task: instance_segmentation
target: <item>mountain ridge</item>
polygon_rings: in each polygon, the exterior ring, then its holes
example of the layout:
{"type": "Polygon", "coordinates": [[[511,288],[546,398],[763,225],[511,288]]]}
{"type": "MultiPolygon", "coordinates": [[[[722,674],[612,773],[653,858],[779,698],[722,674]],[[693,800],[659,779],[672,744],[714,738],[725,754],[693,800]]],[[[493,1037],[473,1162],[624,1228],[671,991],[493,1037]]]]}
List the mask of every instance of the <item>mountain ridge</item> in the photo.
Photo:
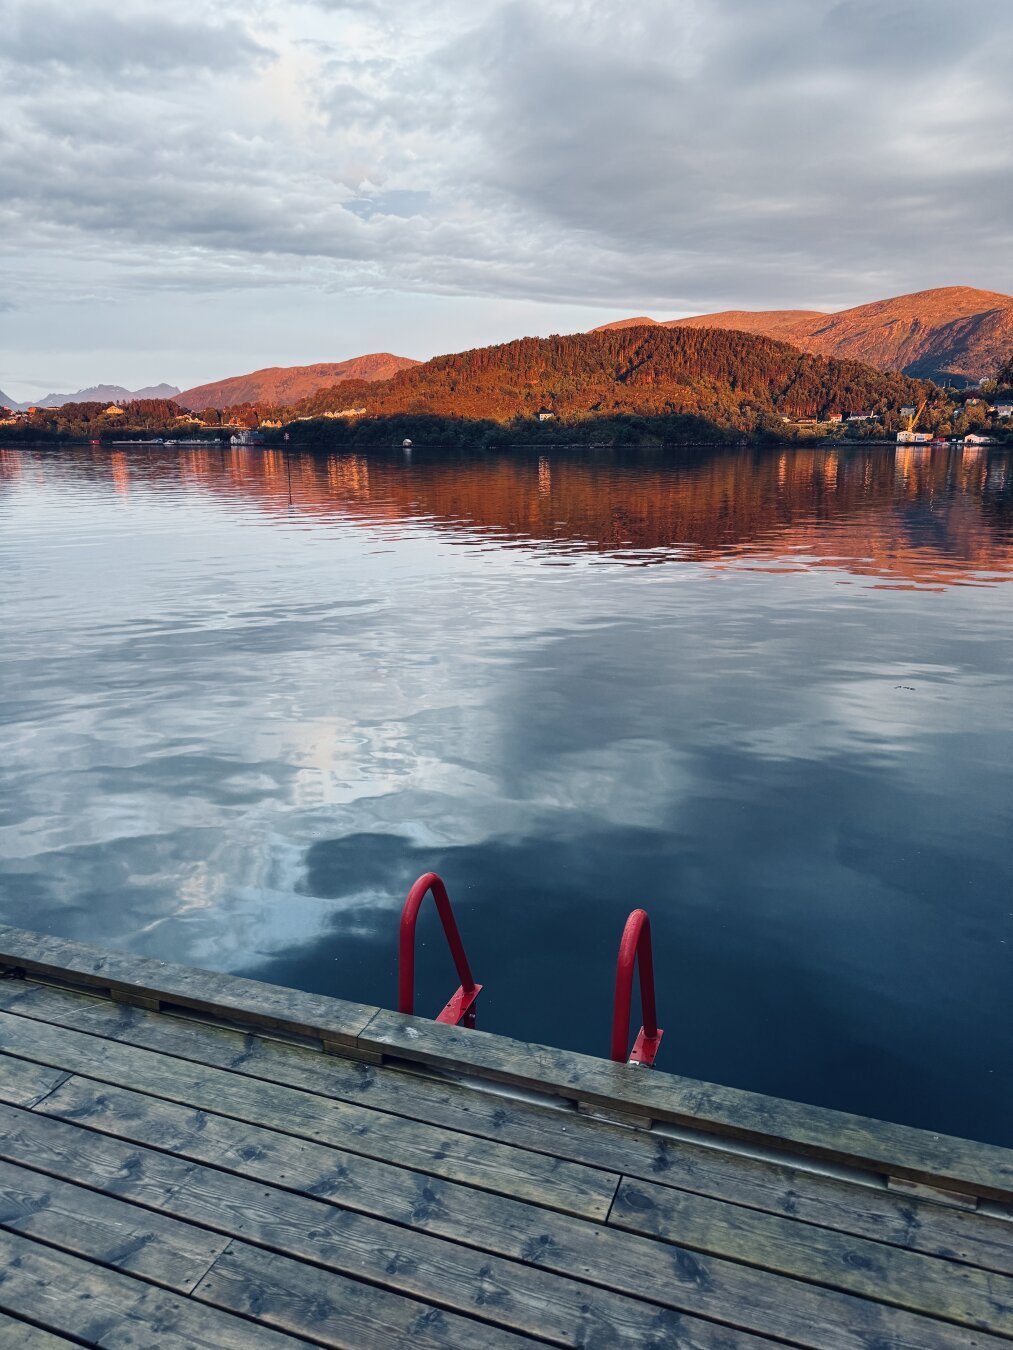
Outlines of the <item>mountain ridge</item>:
{"type": "Polygon", "coordinates": [[[175,399],[181,406],[197,411],[207,408],[220,409],[236,405],[261,403],[280,405],[296,403],[321,389],[345,380],[358,380],[370,383],[387,379],[399,371],[420,364],[415,359],[398,356],[388,352],[377,352],[351,358],[341,362],[287,367],[269,367],[197,386],[177,393],[175,399]]]}
{"type": "Polygon", "coordinates": [[[123,403],[146,399],[172,399],[180,392],[176,386],[163,383],[134,390],[118,385],[97,385],[66,394],[50,393],[45,398],[26,402],[13,399],[0,390],[0,406],[7,407],[15,411],[25,411],[29,408],[52,409],[60,408],[69,404],[88,403],[123,403]]]}
{"type": "Polygon", "coordinates": [[[152,386],[147,386],[137,390],[130,390],[120,385],[101,385],[93,386],[68,394],[51,393],[31,406],[43,408],[55,408],[70,403],[100,402],[117,403],[143,399],[156,399],[173,398],[180,392],[178,387],[164,383],[152,386]]]}
{"type": "Polygon", "coordinates": [[[835,312],[803,310],[725,311],[670,320],[628,319],[605,325],[595,332],[640,324],[673,328],[713,328],[747,332],[780,339],[814,354],[862,361],[881,370],[895,370],[912,377],[971,384],[994,375],[1013,350],[1013,295],[957,285],[900,295],[835,312]]]}

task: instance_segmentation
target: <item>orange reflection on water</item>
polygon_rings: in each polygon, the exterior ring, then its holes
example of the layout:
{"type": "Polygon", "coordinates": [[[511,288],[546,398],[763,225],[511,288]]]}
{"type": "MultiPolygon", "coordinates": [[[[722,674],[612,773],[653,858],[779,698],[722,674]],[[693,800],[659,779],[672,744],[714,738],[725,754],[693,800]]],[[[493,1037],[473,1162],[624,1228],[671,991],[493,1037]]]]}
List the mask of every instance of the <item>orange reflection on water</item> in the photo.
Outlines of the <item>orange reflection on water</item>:
{"type": "Polygon", "coordinates": [[[122,451],[112,452],[110,459],[111,475],[117,495],[125,496],[129,495],[130,487],[130,467],[126,456],[122,451]]]}
{"type": "MultiPolygon", "coordinates": [[[[995,447],[913,447],[774,450],[544,451],[537,455],[430,451],[318,454],[252,447],[202,447],[111,452],[98,447],[59,452],[87,463],[89,472],[108,475],[117,491],[141,485],[193,488],[281,517],[312,516],[318,523],[351,521],[373,529],[435,529],[487,547],[512,546],[565,555],[600,553],[637,566],[675,560],[792,571],[831,567],[890,586],[984,584],[1013,576],[1013,451],[995,447]]],[[[0,483],[13,483],[24,470],[18,450],[0,450],[0,483]]]]}
{"type": "Polygon", "coordinates": [[[415,457],[293,454],[286,469],[283,455],[250,449],[235,452],[216,471],[216,487],[238,493],[266,510],[349,518],[373,526],[424,521],[437,529],[561,552],[601,552],[639,563],[681,559],[720,565],[788,565],[790,570],[831,566],[893,584],[926,586],[1005,579],[1013,573],[1013,482],[1010,453],[979,454],[905,447],[898,449],[698,452],[695,456],[635,453],[415,457]]]}

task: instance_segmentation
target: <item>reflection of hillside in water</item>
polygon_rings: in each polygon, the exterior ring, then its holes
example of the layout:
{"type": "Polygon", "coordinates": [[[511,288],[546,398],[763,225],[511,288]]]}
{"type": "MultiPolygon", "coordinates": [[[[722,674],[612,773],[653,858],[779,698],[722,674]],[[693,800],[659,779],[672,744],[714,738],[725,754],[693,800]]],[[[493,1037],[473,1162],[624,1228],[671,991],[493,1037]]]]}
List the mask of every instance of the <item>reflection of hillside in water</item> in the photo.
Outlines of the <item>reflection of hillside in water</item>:
{"type": "MultiPolygon", "coordinates": [[[[896,584],[943,584],[1004,579],[1013,572],[1013,452],[993,449],[932,449],[913,447],[788,450],[557,452],[539,455],[400,454],[293,454],[261,449],[200,449],[130,454],[77,450],[122,493],[132,477],[137,486],[164,481],[253,503],[270,512],[359,521],[374,528],[423,525],[504,546],[530,547],[556,554],[598,552],[640,564],[676,559],[761,566],[834,566],[896,584]]],[[[16,452],[6,451],[0,463],[0,478],[15,473],[16,452]]]]}
{"type": "Polygon", "coordinates": [[[841,566],[852,572],[912,584],[950,583],[981,579],[981,573],[1013,574],[1013,478],[1009,453],[875,450],[699,453],[693,456],[611,454],[441,460],[406,464],[402,458],[349,455],[322,457],[245,453],[229,462],[228,475],[236,490],[256,493],[271,507],[326,514],[335,511],[375,524],[423,520],[440,528],[562,552],[600,550],[636,563],[676,558],[714,562],[737,560],[841,566]]]}

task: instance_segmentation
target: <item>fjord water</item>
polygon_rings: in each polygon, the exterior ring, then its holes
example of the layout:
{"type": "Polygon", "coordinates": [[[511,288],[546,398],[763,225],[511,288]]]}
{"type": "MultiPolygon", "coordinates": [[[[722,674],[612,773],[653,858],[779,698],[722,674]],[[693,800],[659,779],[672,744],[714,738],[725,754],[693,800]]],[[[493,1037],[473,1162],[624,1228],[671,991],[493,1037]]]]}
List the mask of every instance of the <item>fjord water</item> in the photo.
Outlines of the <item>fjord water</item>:
{"type": "MultiPolygon", "coordinates": [[[[285,455],[267,450],[127,448],[0,451],[0,920],[81,940],[391,1007],[398,912],[411,880],[430,867],[446,877],[482,993],[479,1027],[597,1054],[607,1054],[615,953],[627,911],[644,904],[652,917],[664,1043],[659,1065],[677,1073],[1012,1145],[1013,871],[1008,838],[1013,782],[1013,465],[1004,449],[711,450],[285,455]]],[[[417,1009],[433,1016],[456,982],[432,912],[421,919],[417,1009]]]]}

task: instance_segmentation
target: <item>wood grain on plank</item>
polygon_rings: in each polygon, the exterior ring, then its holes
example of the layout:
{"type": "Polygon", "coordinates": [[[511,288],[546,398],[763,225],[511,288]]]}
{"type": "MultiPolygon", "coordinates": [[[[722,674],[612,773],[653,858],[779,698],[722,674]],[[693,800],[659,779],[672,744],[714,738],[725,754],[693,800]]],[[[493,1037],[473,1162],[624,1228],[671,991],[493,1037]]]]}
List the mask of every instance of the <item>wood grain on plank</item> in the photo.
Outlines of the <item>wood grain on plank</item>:
{"type": "Polygon", "coordinates": [[[638,1181],[622,1180],[608,1223],[623,1230],[670,1241],[699,1251],[715,1253],[749,1264],[970,1326],[1013,1337],[1013,1279],[846,1235],[638,1181]]]}
{"type": "Polygon", "coordinates": [[[189,1297],[175,1294],[101,1266],[39,1244],[15,1234],[0,1230],[0,1310],[16,1318],[29,1318],[51,1331],[109,1350],[194,1350],[198,1345],[204,1350],[292,1350],[311,1344],[225,1312],[194,1303],[189,1297]]]}
{"type": "MultiPolygon", "coordinates": [[[[99,1134],[61,1120],[33,1116],[22,1110],[0,1107],[0,1156],[28,1162],[47,1176],[77,1178],[102,1192],[263,1247],[533,1335],[562,1346],[646,1347],[666,1343],[692,1350],[724,1350],[741,1342],[724,1326],[679,1315],[669,1310],[452,1242],[334,1206],[329,1202],[273,1188],[255,1180],[99,1134]]],[[[770,1344],[757,1337],[740,1343],[758,1347],[770,1344]]]]}
{"type": "MultiPolygon", "coordinates": [[[[193,1290],[228,1244],[229,1238],[94,1192],[65,1180],[57,1179],[6,1161],[0,1161],[0,1227],[7,1229],[187,1294],[193,1290]]],[[[65,1176],[86,1178],[86,1171],[72,1155],[66,1161],[65,1176]]],[[[21,1150],[31,1156],[32,1148],[21,1150]]]]}
{"type": "Polygon", "coordinates": [[[399,1296],[257,1248],[234,1244],[197,1289],[195,1297],[288,1331],[296,1331],[325,1345],[347,1350],[401,1350],[405,1347],[433,1350],[478,1346],[492,1350],[513,1350],[542,1342],[497,1327],[467,1319],[427,1303],[399,1296]]]}
{"type": "Polygon", "coordinates": [[[228,1166],[273,1184],[618,1292],[636,1291],[637,1296],[684,1313],[808,1347],[839,1346],[843,1350],[868,1350],[870,1344],[890,1345],[893,1350],[941,1350],[956,1346],[997,1347],[1008,1342],[903,1310],[629,1233],[504,1197],[412,1172],[402,1172],[399,1187],[377,1187],[361,1174],[367,1160],[337,1158],[328,1147],[254,1126],[244,1125],[241,1141],[227,1136],[241,1127],[238,1122],[217,1118],[227,1139],[216,1138],[216,1118],[206,1112],[72,1077],[36,1109],[37,1113],[54,1116],[220,1167],[228,1166]]]}
{"type": "Polygon", "coordinates": [[[44,1097],[66,1078],[68,1071],[33,1063],[10,1062],[0,1057],[0,1094],[4,1100],[30,1106],[44,1097]]]}
{"type": "Polygon", "coordinates": [[[571,1113],[434,1078],[339,1058],[309,1048],[198,1021],[115,1004],[105,998],[22,981],[0,981],[0,1009],[118,1039],[134,1045],[387,1111],[680,1189],[1007,1274],[1013,1274],[1013,1223],[822,1175],[783,1164],[738,1155],[717,1147],[579,1119],[571,1113]]]}
{"type": "Polygon", "coordinates": [[[68,1350],[68,1347],[80,1344],[5,1314],[0,1314],[0,1350],[68,1350]]]}
{"type": "Polygon", "coordinates": [[[270,1084],[61,1027],[0,1012],[0,1052],[90,1076],[101,1082],[126,1083],[140,1091],[338,1146],[358,1154],[524,1198],[588,1217],[605,1218],[618,1182],[618,1175],[465,1135],[276,1084],[270,1084]]]}
{"type": "MultiPolygon", "coordinates": [[[[438,1350],[469,1344],[509,1347],[532,1342],[501,1330],[432,1308],[424,1301],[398,1295],[345,1276],[304,1266],[294,1258],[266,1253],[179,1221],[75,1184],[0,1162],[0,1226],[115,1270],[193,1294],[200,1301],[246,1315],[282,1330],[353,1350],[401,1345],[405,1342],[438,1350]]],[[[193,1186],[192,1178],[180,1178],[182,1186],[193,1186]]]]}
{"type": "Polygon", "coordinates": [[[0,968],[23,971],[74,982],[128,997],[135,996],[149,1004],[165,1002],[238,1020],[250,1019],[261,1025],[318,1037],[326,1043],[354,1050],[359,1033],[377,1011],[375,1007],[306,993],[257,981],[190,968],[65,940],[0,924],[0,968]]]}
{"type": "Polygon", "coordinates": [[[790,1146],[801,1153],[1005,1202],[1013,1201],[1013,1150],[957,1138],[659,1072],[643,1073],[636,1068],[548,1047],[380,1010],[360,1035],[360,1044],[371,1050],[473,1074],[578,1101],[640,1113],[658,1120],[776,1147],[790,1146]]]}

